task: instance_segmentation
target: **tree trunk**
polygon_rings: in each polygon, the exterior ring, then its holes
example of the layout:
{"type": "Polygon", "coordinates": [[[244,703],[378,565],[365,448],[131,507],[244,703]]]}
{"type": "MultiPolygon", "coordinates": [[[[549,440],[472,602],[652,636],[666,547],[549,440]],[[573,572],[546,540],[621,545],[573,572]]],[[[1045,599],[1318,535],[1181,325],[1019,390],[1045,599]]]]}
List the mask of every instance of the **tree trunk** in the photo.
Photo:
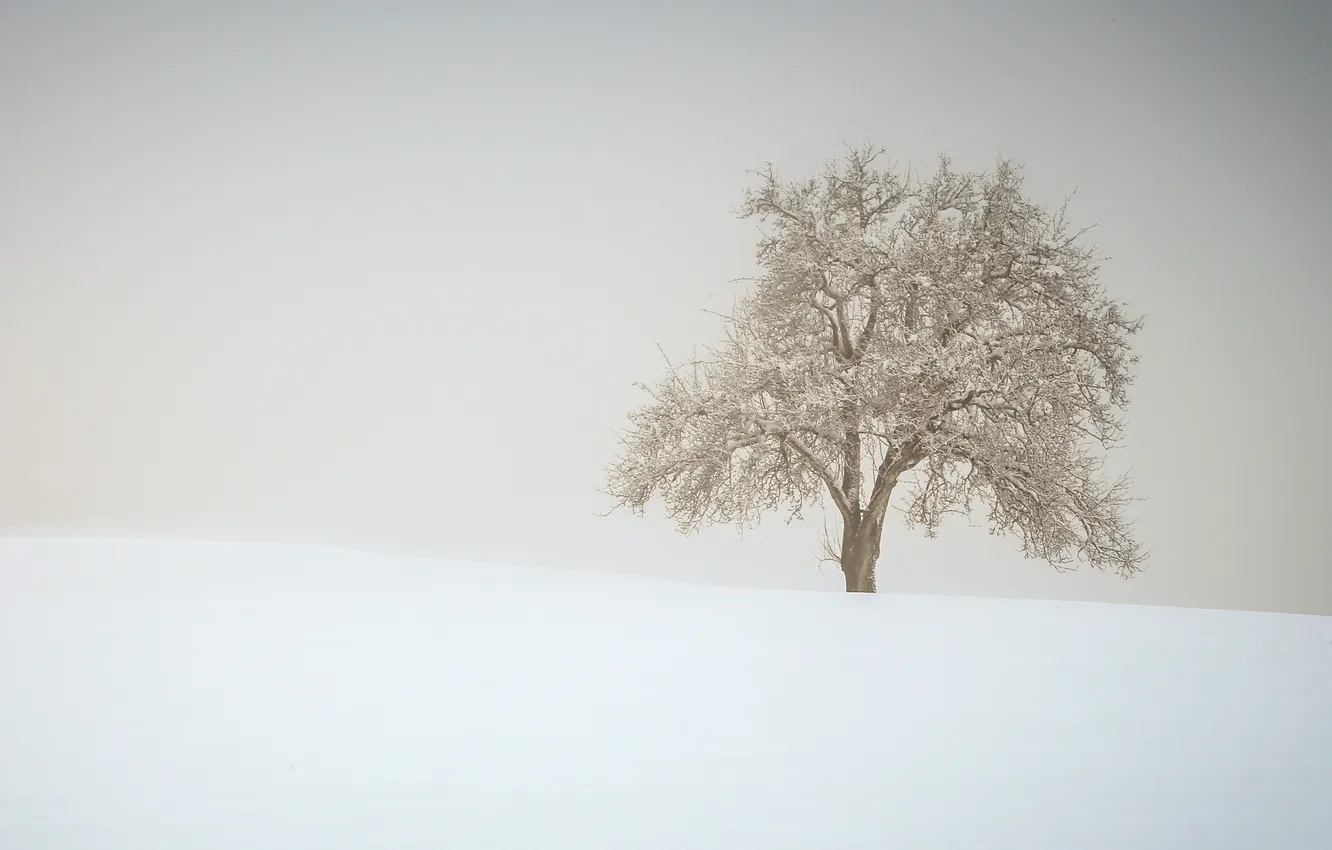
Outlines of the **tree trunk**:
{"type": "Polygon", "coordinates": [[[844,522],[840,562],[845,580],[846,592],[876,593],[876,569],[882,532],[883,520],[863,516],[859,522],[844,522]]]}

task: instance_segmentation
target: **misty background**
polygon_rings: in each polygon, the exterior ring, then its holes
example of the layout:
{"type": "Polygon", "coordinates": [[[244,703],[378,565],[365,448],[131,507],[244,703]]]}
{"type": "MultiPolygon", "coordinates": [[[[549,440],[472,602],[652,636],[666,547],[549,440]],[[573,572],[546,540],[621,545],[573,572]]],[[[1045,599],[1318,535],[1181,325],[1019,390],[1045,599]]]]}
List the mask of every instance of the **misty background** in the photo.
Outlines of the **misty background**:
{"type": "Polygon", "coordinates": [[[1332,614],[1332,572],[1323,540],[1329,510],[1327,225],[1331,222],[1332,8],[1321,2],[1081,4],[975,3],[519,4],[257,3],[138,5],[0,2],[0,534],[306,541],[500,562],[569,566],[725,584],[841,590],[835,564],[818,565],[818,518],[786,527],[776,514],[742,538],[729,526],[684,538],[663,517],[597,516],[611,501],[597,492],[627,413],[664,370],[657,344],[674,357],[720,338],[719,319],[754,268],[756,225],[733,217],[750,170],[770,159],[786,177],[810,176],[846,145],[871,140],[925,173],[944,152],[962,169],[987,169],[1000,154],[1025,162],[1030,195],[1051,207],[1077,189],[1069,215],[1101,250],[1106,290],[1146,318],[1125,444],[1110,470],[1134,470],[1138,536],[1154,553],[1147,572],[1130,582],[1088,570],[1069,575],[1021,557],[1015,542],[954,521],[934,541],[889,519],[879,566],[880,591],[1040,597],[1332,614]]]}

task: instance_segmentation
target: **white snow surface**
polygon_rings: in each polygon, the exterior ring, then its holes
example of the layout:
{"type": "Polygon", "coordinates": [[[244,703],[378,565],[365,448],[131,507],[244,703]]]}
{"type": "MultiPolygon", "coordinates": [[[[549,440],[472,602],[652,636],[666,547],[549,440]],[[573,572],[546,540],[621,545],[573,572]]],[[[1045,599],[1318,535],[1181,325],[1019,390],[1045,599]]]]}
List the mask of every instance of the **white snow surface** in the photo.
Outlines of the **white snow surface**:
{"type": "Polygon", "coordinates": [[[392,557],[313,547],[168,542],[0,539],[0,847],[18,850],[296,850],[449,848],[671,850],[889,848],[1314,850],[1332,847],[1332,618],[1051,602],[727,589],[564,571],[392,557]]]}

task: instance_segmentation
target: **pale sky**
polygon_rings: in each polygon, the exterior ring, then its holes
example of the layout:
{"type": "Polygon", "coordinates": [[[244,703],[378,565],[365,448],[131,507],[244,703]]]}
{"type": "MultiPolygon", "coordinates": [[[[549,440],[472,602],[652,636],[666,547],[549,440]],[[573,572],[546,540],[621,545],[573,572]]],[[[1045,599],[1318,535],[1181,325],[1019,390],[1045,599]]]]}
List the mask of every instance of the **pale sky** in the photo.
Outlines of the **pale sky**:
{"type": "Polygon", "coordinates": [[[1000,153],[1025,163],[1031,195],[1052,206],[1076,188],[1071,219],[1095,227],[1107,290],[1147,317],[1125,446],[1112,461],[1138,481],[1137,532],[1154,554],[1148,572],[1129,582],[1090,570],[1068,575],[1020,556],[1016,542],[956,523],[934,540],[890,523],[879,568],[880,591],[1041,597],[1332,614],[1332,570],[1323,540],[1330,511],[1327,234],[1332,218],[1332,8],[1324,2],[1083,4],[978,1],[972,4],[810,3],[529,4],[267,3],[171,4],[167,11],[106,4],[0,3],[0,532],[312,541],[502,562],[577,566],[728,584],[841,590],[836,565],[817,566],[817,522],[785,527],[779,514],[742,539],[728,526],[685,538],[665,518],[597,517],[610,503],[598,490],[627,412],[644,399],[631,383],[663,374],[657,343],[676,356],[716,339],[738,277],[752,273],[756,225],[733,217],[750,169],[770,160],[789,176],[808,176],[849,143],[876,141],[895,159],[927,169],[945,152],[963,169],[987,169],[1000,153]]]}

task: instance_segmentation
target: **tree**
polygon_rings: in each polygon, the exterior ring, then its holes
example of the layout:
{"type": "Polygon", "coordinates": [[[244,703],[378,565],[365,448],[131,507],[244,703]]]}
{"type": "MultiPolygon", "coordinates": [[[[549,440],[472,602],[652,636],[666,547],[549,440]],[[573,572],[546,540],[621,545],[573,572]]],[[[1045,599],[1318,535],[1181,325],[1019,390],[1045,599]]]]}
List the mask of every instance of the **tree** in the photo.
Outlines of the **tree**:
{"type": "Polygon", "coordinates": [[[758,245],[759,274],[727,320],[725,343],[667,371],[645,405],[631,413],[620,456],[608,469],[606,493],[639,515],[657,495],[684,534],[716,521],[752,526],[764,512],[786,505],[795,519],[806,506],[831,503],[840,515],[841,541],[830,544],[850,592],[873,592],[883,526],[896,486],[905,478],[912,487],[902,507],[908,526],[922,525],[934,537],[943,516],[986,505],[991,533],[1016,533],[1026,556],[1044,559],[1062,571],[1083,563],[1131,577],[1146,563],[1124,514],[1130,481],[1102,477],[1103,452],[1119,440],[1135,358],[1127,340],[1141,328],[1099,285],[1097,259],[1065,222],[1066,203],[1053,213],[1023,196],[1021,169],[1004,159],[989,173],[958,173],[945,156],[928,180],[879,161],[883,151],[864,145],[829,163],[819,178],[787,183],[768,163],[738,213],[768,226],[758,245]]]}

